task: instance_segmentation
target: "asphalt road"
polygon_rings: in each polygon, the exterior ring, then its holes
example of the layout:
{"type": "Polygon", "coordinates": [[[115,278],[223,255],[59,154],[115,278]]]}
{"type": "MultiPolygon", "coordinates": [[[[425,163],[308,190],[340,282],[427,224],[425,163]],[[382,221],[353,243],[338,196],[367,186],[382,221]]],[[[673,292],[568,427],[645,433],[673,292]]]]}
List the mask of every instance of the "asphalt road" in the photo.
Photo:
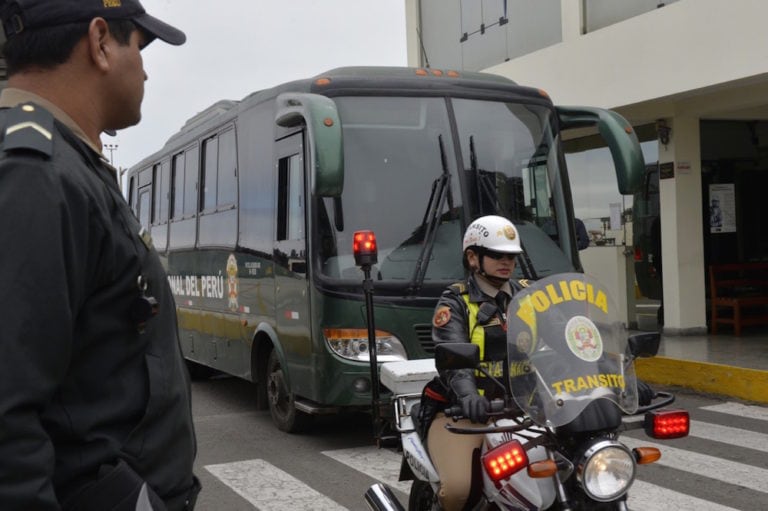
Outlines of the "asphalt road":
{"type": "MultiPolygon", "coordinates": [[[[395,484],[400,459],[394,452],[377,449],[373,443],[370,417],[361,413],[318,418],[310,434],[290,435],[279,431],[272,424],[268,411],[256,411],[252,384],[231,377],[193,382],[193,409],[198,439],[197,474],[204,486],[198,504],[197,511],[366,510],[362,495],[367,487],[380,479],[395,484]]],[[[652,465],[639,467],[638,479],[630,493],[630,507],[634,510],[662,511],[671,510],[721,511],[768,509],[768,407],[679,391],[676,405],[688,409],[693,420],[691,437],[662,443],[662,461],[652,465]]],[[[633,432],[625,437],[630,447],[660,443],[646,438],[642,432],[633,432]]],[[[407,484],[400,483],[400,502],[406,501],[407,484]]]]}

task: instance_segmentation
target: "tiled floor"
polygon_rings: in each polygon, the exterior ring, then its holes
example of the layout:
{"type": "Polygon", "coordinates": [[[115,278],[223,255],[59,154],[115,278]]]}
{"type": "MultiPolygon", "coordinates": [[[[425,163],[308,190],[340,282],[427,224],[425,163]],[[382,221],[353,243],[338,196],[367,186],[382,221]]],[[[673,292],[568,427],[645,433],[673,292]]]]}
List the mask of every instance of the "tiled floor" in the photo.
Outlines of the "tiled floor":
{"type": "MultiPolygon", "coordinates": [[[[734,336],[728,328],[724,327],[721,334],[715,335],[680,336],[663,335],[658,355],[678,359],[727,365],[744,368],[763,370],[768,371],[768,328],[762,327],[745,327],[741,337],[734,336]]],[[[651,330],[658,329],[656,322],[656,309],[653,302],[647,301],[638,304],[637,314],[639,330],[651,330]]]]}

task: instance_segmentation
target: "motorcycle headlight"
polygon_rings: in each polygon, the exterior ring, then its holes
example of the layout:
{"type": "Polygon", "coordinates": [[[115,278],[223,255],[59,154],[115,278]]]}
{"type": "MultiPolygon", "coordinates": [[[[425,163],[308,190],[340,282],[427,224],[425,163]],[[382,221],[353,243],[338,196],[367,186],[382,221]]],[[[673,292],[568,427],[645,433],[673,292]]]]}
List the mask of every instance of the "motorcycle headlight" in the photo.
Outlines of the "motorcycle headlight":
{"type": "MultiPolygon", "coordinates": [[[[326,342],[335,353],[344,358],[357,361],[370,361],[368,331],[364,329],[350,329],[328,328],[323,330],[326,342]]],[[[383,362],[407,360],[407,354],[400,340],[391,333],[377,329],[375,333],[377,346],[377,362],[383,362]]]]}
{"type": "Polygon", "coordinates": [[[577,477],[587,495],[595,501],[605,502],[617,499],[627,492],[634,479],[636,463],[632,454],[623,444],[612,440],[603,440],[596,443],[586,450],[577,465],[577,477]]]}

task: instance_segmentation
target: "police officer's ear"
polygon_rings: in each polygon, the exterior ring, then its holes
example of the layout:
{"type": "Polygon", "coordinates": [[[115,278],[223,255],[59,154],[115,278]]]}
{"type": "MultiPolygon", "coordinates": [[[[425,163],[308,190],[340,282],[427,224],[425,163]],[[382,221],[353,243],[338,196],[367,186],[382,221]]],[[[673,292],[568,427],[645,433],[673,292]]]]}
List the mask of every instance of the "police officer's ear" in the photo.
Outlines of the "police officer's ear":
{"type": "Polygon", "coordinates": [[[98,17],[91,20],[88,30],[87,41],[90,58],[99,70],[106,71],[110,69],[111,45],[115,42],[111,37],[109,27],[105,19],[98,17]]]}
{"type": "Polygon", "coordinates": [[[471,270],[475,270],[479,268],[479,255],[473,249],[469,248],[465,251],[464,258],[466,261],[466,267],[471,270]]]}

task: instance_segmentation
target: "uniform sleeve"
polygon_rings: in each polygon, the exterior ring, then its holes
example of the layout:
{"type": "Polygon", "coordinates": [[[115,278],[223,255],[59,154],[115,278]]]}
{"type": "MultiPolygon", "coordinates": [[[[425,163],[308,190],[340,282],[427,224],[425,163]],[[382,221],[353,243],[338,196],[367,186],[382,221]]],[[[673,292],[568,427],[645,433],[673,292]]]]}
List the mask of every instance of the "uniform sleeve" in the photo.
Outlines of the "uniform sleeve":
{"type": "Polygon", "coordinates": [[[0,163],[0,306],[2,317],[0,325],[0,501],[4,510],[30,509],[45,510],[59,509],[51,480],[54,469],[54,450],[42,418],[67,370],[71,356],[76,312],[83,297],[83,284],[88,262],[88,205],[75,195],[69,197],[67,187],[54,177],[51,165],[44,160],[30,157],[4,157],[0,163]]]}
{"type": "Polygon", "coordinates": [[[469,330],[466,305],[461,297],[447,289],[440,298],[436,306],[432,322],[432,338],[435,343],[448,342],[469,342],[469,330]]]}
{"type": "MultiPolygon", "coordinates": [[[[468,314],[467,307],[462,297],[448,289],[443,293],[436,306],[432,324],[432,337],[435,344],[446,342],[470,342],[468,314]]],[[[470,369],[441,371],[440,375],[445,386],[452,389],[451,383],[455,379],[470,380],[474,381],[474,371],[470,369]]]]}

